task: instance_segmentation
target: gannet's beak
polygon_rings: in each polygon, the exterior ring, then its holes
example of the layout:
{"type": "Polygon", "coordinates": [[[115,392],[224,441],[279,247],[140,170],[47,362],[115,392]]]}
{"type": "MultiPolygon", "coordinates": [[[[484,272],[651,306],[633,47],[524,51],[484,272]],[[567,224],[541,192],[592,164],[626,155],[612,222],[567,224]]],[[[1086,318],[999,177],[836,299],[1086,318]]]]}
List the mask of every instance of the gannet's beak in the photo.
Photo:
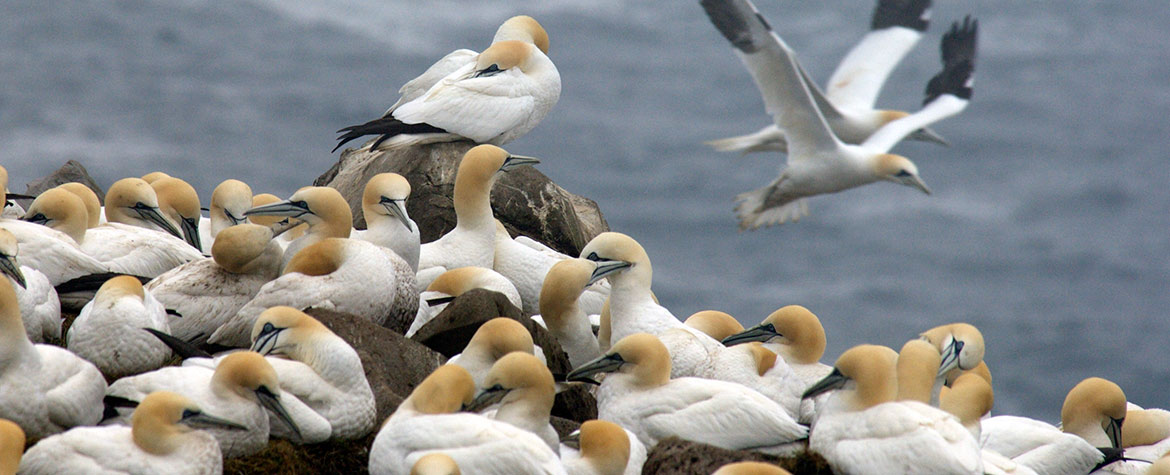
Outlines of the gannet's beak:
{"type": "Polygon", "coordinates": [[[521,166],[528,165],[534,165],[540,163],[539,159],[531,157],[516,155],[510,155],[505,161],[503,165],[500,167],[500,171],[504,171],[506,172],[521,166]]]}
{"type": "Polygon", "coordinates": [[[146,205],[140,202],[129,208],[129,209],[137,214],[140,218],[157,225],[161,227],[170,234],[180,239],[184,238],[181,232],[166,218],[161,213],[159,208],[146,205]]]}
{"type": "Polygon", "coordinates": [[[829,391],[842,388],[850,379],[845,376],[835,367],[832,372],[824,378],[808,388],[802,395],[802,399],[808,399],[829,391]]]}
{"type": "Polygon", "coordinates": [[[198,250],[202,250],[201,240],[195,218],[183,218],[181,221],[182,233],[186,242],[198,250]]]}
{"type": "Polygon", "coordinates": [[[943,350],[941,363],[937,375],[942,376],[951,370],[959,367],[960,363],[960,354],[965,344],[962,341],[952,338],[949,344],[943,350]]]}
{"type": "Polygon", "coordinates": [[[632,266],[632,263],[622,261],[600,260],[594,260],[597,266],[593,272],[586,286],[593,284],[609,275],[622,271],[632,266]]]}
{"type": "Polygon", "coordinates": [[[938,144],[943,146],[950,147],[951,144],[943,137],[929,128],[925,127],[912,132],[907,138],[909,139],[938,144]]]}
{"type": "Polygon", "coordinates": [[[767,342],[773,338],[782,336],[775,330],[774,324],[766,323],[748,329],[740,333],[729,336],[720,341],[726,346],[733,346],[739,344],[751,342],[767,342]]]}
{"type": "Polygon", "coordinates": [[[22,288],[26,288],[26,280],[20,268],[15,256],[0,254],[0,272],[10,277],[22,288]]]}
{"type": "Polygon", "coordinates": [[[407,217],[404,207],[404,200],[393,200],[385,197],[381,197],[379,204],[381,204],[391,215],[395,217],[409,230],[413,230],[411,222],[407,217]]]}
{"type": "Polygon", "coordinates": [[[291,429],[297,435],[298,439],[303,439],[302,433],[285,408],[278,397],[265,386],[260,386],[255,392],[260,403],[264,407],[275,415],[291,429]]]}
{"type": "Polygon", "coordinates": [[[574,449],[580,451],[580,428],[560,439],[560,443],[566,446],[574,449]]]}
{"type": "Polygon", "coordinates": [[[485,389],[479,393],[471,403],[463,406],[462,411],[467,412],[479,412],[488,407],[499,402],[510,391],[497,384],[491,387],[485,389]]]}
{"type": "Polygon", "coordinates": [[[565,376],[567,381],[595,382],[588,378],[594,374],[614,372],[618,371],[625,362],[621,355],[616,353],[605,355],[590,361],[575,369],[565,376]]]}
{"type": "Polygon", "coordinates": [[[294,201],[286,200],[280,202],[272,203],[249,209],[244,214],[245,217],[253,215],[284,216],[297,217],[311,213],[305,201],[294,201]]]}
{"type": "Polygon", "coordinates": [[[932,193],[930,189],[921,178],[915,175],[903,182],[903,184],[913,187],[919,190],[928,195],[931,195],[932,193]]]}
{"type": "Polygon", "coordinates": [[[1105,431],[1111,442],[1113,448],[1122,448],[1122,429],[1124,418],[1118,419],[1110,418],[1110,422],[1105,431]]]}
{"type": "Polygon", "coordinates": [[[262,355],[267,355],[276,350],[277,337],[281,331],[286,330],[283,328],[277,328],[270,323],[266,323],[260,333],[251,347],[250,350],[258,353],[262,355]]]}
{"type": "Polygon", "coordinates": [[[218,426],[241,430],[248,430],[247,427],[241,424],[217,417],[201,412],[193,412],[188,410],[184,412],[181,422],[193,425],[203,425],[218,426]]]}

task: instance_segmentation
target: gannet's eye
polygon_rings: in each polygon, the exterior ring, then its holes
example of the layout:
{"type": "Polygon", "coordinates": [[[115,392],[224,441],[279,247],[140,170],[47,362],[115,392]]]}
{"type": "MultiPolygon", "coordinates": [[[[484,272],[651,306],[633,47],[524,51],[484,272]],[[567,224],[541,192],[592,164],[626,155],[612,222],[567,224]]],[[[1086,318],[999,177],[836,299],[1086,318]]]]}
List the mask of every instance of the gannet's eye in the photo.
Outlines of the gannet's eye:
{"type": "Polygon", "coordinates": [[[908,177],[912,176],[912,174],[906,170],[905,169],[898,171],[898,173],[894,175],[901,178],[908,177]]]}
{"type": "Polygon", "coordinates": [[[596,252],[591,252],[587,257],[586,255],[586,259],[592,261],[601,261],[602,259],[598,256],[596,252]]]}

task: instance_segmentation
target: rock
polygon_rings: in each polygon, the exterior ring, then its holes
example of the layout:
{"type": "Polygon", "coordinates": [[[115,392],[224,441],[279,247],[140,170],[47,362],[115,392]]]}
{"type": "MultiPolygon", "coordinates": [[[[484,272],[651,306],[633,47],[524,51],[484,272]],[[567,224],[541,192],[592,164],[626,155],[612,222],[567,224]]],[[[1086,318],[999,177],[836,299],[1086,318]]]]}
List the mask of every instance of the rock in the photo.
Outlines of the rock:
{"type": "Polygon", "coordinates": [[[232,458],[224,461],[223,474],[334,474],[338,473],[353,474],[368,474],[369,449],[373,442],[376,433],[372,433],[365,438],[348,441],[328,441],[323,443],[310,445],[295,445],[285,440],[271,439],[267,448],[260,452],[246,457],[232,458]]]}
{"type": "Polygon", "coordinates": [[[575,384],[568,389],[556,394],[552,411],[553,415],[572,421],[580,423],[597,418],[598,412],[597,401],[589,390],[589,386],[582,384],[575,384]]]}
{"type": "Polygon", "coordinates": [[[445,362],[446,358],[425,346],[358,316],[319,309],[309,309],[306,313],[314,317],[353,347],[361,359],[366,376],[374,393],[377,411],[376,420],[381,424],[416,387],[424,379],[435,369],[445,362]]]}
{"type": "MultiPolygon", "coordinates": [[[[27,184],[25,194],[35,196],[47,190],[62,184],[72,182],[78,182],[83,184],[93,190],[98,197],[99,201],[104,203],[104,192],[83,166],[78,162],[74,160],[68,160],[61,168],[46,176],[32,181],[27,184]]],[[[27,204],[23,204],[27,209],[27,204]]]]}
{"type": "Polygon", "coordinates": [[[563,439],[573,432],[579,429],[581,424],[578,422],[560,418],[553,415],[550,419],[550,423],[557,433],[559,438],[563,439]]]}
{"type": "Polygon", "coordinates": [[[825,460],[818,455],[808,452],[802,452],[791,458],[785,458],[749,451],[729,450],[705,444],[687,441],[673,436],[662,440],[650,450],[642,471],[643,474],[669,473],[674,474],[709,474],[726,464],[744,461],[758,461],[776,464],[795,474],[829,474],[833,473],[825,460]]]}
{"type": "MultiPolygon", "coordinates": [[[[455,219],[452,198],[456,168],[463,154],[476,144],[468,141],[458,141],[408,146],[372,152],[365,147],[345,150],[338,162],[315,181],[314,185],[335,187],[345,196],[354,214],[354,226],[361,229],[365,226],[361,208],[361,198],[366,182],[377,173],[396,172],[406,177],[413,187],[407,206],[408,212],[419,226],[422,242],[431,242],[454,227],[455,219]]],[[[581,248],[594,236],[609,229],[596,203],[591,200],[571,194],[551,181],[534,167],[522,167],[503,174],[492,189],[492,204],[496,217],[501,220],[512,235],[523,234],[566,254],[577,256],[581,248]]]]}

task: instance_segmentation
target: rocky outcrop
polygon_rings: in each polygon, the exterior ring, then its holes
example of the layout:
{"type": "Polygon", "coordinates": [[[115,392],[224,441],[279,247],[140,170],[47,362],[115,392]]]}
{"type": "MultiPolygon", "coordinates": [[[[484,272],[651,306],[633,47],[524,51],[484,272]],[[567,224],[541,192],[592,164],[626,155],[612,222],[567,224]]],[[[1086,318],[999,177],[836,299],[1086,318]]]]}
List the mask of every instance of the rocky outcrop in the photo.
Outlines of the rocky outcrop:
{"type": "Polygon", "coordinates": [[[32,181],[27,184],[25,194],[35,196],[47,190],[62,184],[72,182],[77,182],[85,185],[91,189],[97,194],[99,201],[104,202],[104,197],[105,193],[96,182],[88,173],[84,166],[74,160],[69,160],[61,168],[46,176],[32,181]]]}
{"type": "MultiPolygon", "coordinates": [[[[411,183],[412,192],[407,204],[407,211],[419,226],[422,242],[431,242],[454,227],[455,219],[452,198],[456,168],[464,153],[476,144],[468,141],[458,141],[400,147],[371,152],[366,146],[356,149],[346,149],[337,163],[315,181],[314,185],[335,187],[345,196],[353,212],[355,228],[365,228],[361,199],[365,184],[374,175],[385,172],[400,173],[411,183]]],[[[533,167],[523,167],[503,174],[494,186],[491,201],[494,212],[513,236],[523,234],[574,257],[591,238],[609,229],[596,203],[591,200],[569,193],[533,167]]]]}
{"type": "Polygon", "coordinates": [[[830,467],[820,456],[804,451],[792,458],[783,458],[750,451],[729,450],[705,444],[687,441],[676,437],[670,437],[662,440],[650,450],[642,471],[643,474],[709,474],[726,464],[744,461],[755,461],[771,463],[784,468],[794,474],[832,474],[830,467]]]}

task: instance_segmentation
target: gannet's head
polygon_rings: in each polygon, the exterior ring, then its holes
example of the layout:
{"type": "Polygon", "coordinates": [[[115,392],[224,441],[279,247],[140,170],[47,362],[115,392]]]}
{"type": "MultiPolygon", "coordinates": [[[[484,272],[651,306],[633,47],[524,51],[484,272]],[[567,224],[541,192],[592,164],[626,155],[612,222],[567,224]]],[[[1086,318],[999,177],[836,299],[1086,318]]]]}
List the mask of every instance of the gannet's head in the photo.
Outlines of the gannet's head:
{"type": "Polygon", "coordinates": [[[724,312],[713,310],[704,310],[693,314],[684,321],[685,325],[692,327],[717,340],[721,340],[744,331],[744,327],[732,316],[724,312]]]}
{"type": "Polygon", "coordinates": [[[320,233],[326,237],[348,238],[351,229],[352,213],[344,198],[336,189],[329,187],[306,187],[297,191],[287,200],[255,207],[246,211],[244,215],[250,217],[255,215],[284,216],[301,220],[309,224],[311,232],[320,233]]]}
{"type": "Polygon", "coordinates": [[[26,440],[24,431],[15,423],[6,419],[0,419],[0,473],[7,474],[13,474],[17,473],[24,448],[26,440]]]}
{"type": "Polygon", "coordinates": [[[542,52],[547,55],[549,50],[549,38],[547,33],[543,27],[537,21],[531,17],[526,15],[518,15],[510,18],[499,27],[493,39],[493,43],[512,40],[526,42],[534,44],[542,52]]]}
{"type": "Polygon", "coordinates": [[[258,316],[251,333],[252,345],[250,349],[262,355],[282,355],[308,364],[315,356],[312,343],[316,340],[335,335],[324,325],[312,317],[296,309],[285,306],[275,306],[264,311],[258,316]]]}
{"type": "Polygon", "coordinates": [[[152,183],[160,179],[172,177],[170,175],[164,172],[159,171],[155,171],[146,174],[142,176],[142,180],[148,183],[152,183]]]}
{"type": "Polygon", "coordinates": [[[521,41],[503,41],[494,43],[478,55],[475,67],[475,77],[489,77],[514,68],[519,68],[522,72],[529,73],[539,63],[536,58],[544,56],[534,44],[521,41]]]}
{"type": "Polygon", "coordinates": [[[223,229],[217,236],[212,246],[211,253],[217,265],[233,273],[243,274],[257,272],[264,270],[275,272],[281,263],[282,251],[279,245],[273,241],[273,233],[271,229],[260,225],[245,222],[223,229]]]}
{"type": "Polygon", "coordinates": [[[994,403],[994,396],[991,384],[976,373],[965,373],[957,378],[945,397],[940,398],[940,408],[956,416],[964,426],[970,426],[977,423],[982,417],[990,412],[994,403]]]}
{"type": "Polygon", "coordinates": [[[107,221],[144,227],[155,226],[164,229],[170,234],[182,240],[183,235],[175,225],[160,212],[158,199],[155,190],[145,181],[138,178],[124,178],[114,183],[107,192],[105,199],[107,221]]]}
{"type": "Polygon", "coordinates": [[[738,462],[724,465],[712,474],[715,475],[792,475],[788,471],[775,465],[762,462],[738,462]]]}
{"type": "Polygon", "coordinates": [[[623,473],[629,460],[630,452],[630,443],[629,436],[621,426],[605,420],[595,419],[584,422],[578,430],[560,441],[565,445],[577,447],[580,453],[580,458],[587,461],[599,474],[618,474],[623,473]]]}
{"type": "Polygon", "coordinates": [[[244,213],[253,207],[253,194],[251,188],[245,183],[239,180],[229,179],[220,183],[212,192],[209,210],[211,222],[211,235],[217,238],[219,232],[226,228],[247,222],[244,213]]]}
{"type": "MultiPolygon", "coordinates": [[[[634,274],[641,284],[649,287],[652,276],[652,268],[650,260],[643,247],[632,238],[624,234],[615,232],[605,232],[596,236],[582,249],[580,257],[594,262],[597,266],[592,275],[590,283],[611,276],[634,274]]],[[[618,284],[611,279],[611,285],[618,284]]]]}
{"type": "Polygon", "coordinates": [[[1149,445],[1153,445],[1170,437],[1170,413],[1164,410],[1149,410],[1130,408],[1127,413],[1122,430],[1123,447],[1131,447],[1149,445]]]}
{"type": "Polygon", "coordinates": [[[565,379],[569,381],[589,381],[589,376],[600,373],[619,373],[632,375],[634,384],[645,387],[652,387],[664,385],[669,381],[671,366],[670,354],[664,344],[656,336],[645,333],[635,333],[620,340],[612,346],[607,353],[600,357],[584,364],[570,372],[565,379]]]}
{"type": "Polygon", "coordinates": [[[384,216],[397,220],[408,230],[412,230],[416,228],[406,212],[406,201],[411,191],[411,186],[405,178],[396,173],[380,173],[371,178],[367,183],[363,193],[362,208],[367,221],[379,219],[384,216]]]}
{"type": "Polygon", "coordinates": [[[145,299],[145,291],[140,281],[137,277],[126,275],[119,275],[104,282],[98,290],[94,298],[95,303],[110,302],[125,297],[130,297],[142,301],[145,299]]]}
{"type": "Polygon", "coordinates": [[[20,269],[20,265],[17,259],[19,251],[18,241],[14,235],[4,228],[0,228],[0,272],[9,277],[18,285],[23,288],[27,287],[25,277],[20,269]]]}
{"type": "Polygon", "coordinates": [[[67,182],[56,187],[72,193],[79,197],[83,202],[87,215],[87,228],[92,228],[99,225],[102,211],[101,208],[101,203],[98,196],[92,189],[85,185],[77,182],[67,182]]]}
{"type": "MultiPolygon", "coordinates": [[[[539,163],[537,158],[514,155],[499,147],[488,144],[482,144],[468,150],[462,158],[459,164],[456,175],[455,191],[458,192],[461,188],[469,190],[475,190],[482,193],[489,193],[498,171],[506,172],[521,166],[539,163]]],[[[457,196],[455,201],[459,201],[457,196]]]]}
{"type": "Polygon", "coordinates": [[[473,401],[475,394],[475,384],[467,370],[457,365],[446,364],[439,367],[423,380],[400,406],[400,411],[404,408],[427,414],[449,414],[458,412],[465,406],[473,401]]]}
{"type": "Polygon", "coordinates": [[[818,362],[823,355],[826,345],[826,339],[823,327],[816,315],[803,306],[797,305],[789,305],[776,310],[756,326],[721,340],[725,345],[730,346],[746,342],[757,341],[764,343],[775,343],[780,345],[780,353],[789,363],[810,364],[818,362]]]}
{"type": "Polygon", "coordinates": [[[1127,402],[1125,394],[1117,384],[1101,378],[1091,377],[1082,381],[1069,391],[1063,404],[1061,414],[1062,430],[1079,436],[1098,447],[1108,446],[1115,448],[1122,448],[1122,427],[1127,411],[1127,402]]]}
{"type": "Polygon", "coordinates": [[[212,377],[213,386],[220,387],[249,400],[254,400],[274,415],[301,438],[301,432],[281,402],[281,394],[280,383],[276,372],[269,362],[258,353],[251,351],[239,351],[226,356],[217,366],[212,377]]]}
{"type": "Polygon", "coordinates": [[[512,352],[502,357],[493,364],[482,384],[483,388],[472,402],[463,409],[467,411],[478,412],[496,403],[507,405],[517,401],[523,403],[536,414],[547,414],[553,406],[556,391],[553,377],[546,365],[533,355],[522,352],[512,352]]]}
{"type": "Polygon", "coordinates": [[[288,262],[283,269],[282,274],[298,273],[309,276],[324,276],[337,271],[346,261],[348,240],[341,238],[328,238],[305,247],[296,253],[288,262]]]}
{"type": "Polygon", "coordinates": [[[176,393],[165,391],[156,391],[146,396],[137,407],[131,417],[132,437],[136,445],[143,450],[154,455],[166,455],[178,449],[184,442],[183,434],[193,429],[193,425],[200,424],[243,430],[248,430],[246,426],[205,413],[194,401],[176,393]]]}
{"type": "Polygon", "coordinates": [[[455,461],[448,455],[438,452],[432,452],[418,459],[414,464],[411,469],[410,475],[460,475],[461,471],[455,461]]]}
{"type": "Polygon", "coordinates": [[[522,324],[509,318],[499,317],[490,320],[481,325],[469,341],[463,353],[475,352],[488,355],[492,360],[497,360],[512,352],[523,352],[529,354],[534,354],[534,345],[531,334],[522,324]]]}
{"type": "Polygon", "coordinates": [[[939,326],[928,330],[920,335],[921,339],[925,340],[934,345],[942,357],[942,362],[939,368],[938,375],[942,376],[955,369],[964,370],[974,369],[983,359],[985,350],[983,337],[980,331],[972,325],[965,323],[956,323],[939,326]]]}
{"type": "Polygon", "coordinates": [[[570,317],[569,310],[577,305],[577,301],[589,283],[596,264],[584,259],[565,259],[557,262],[549,270],[542,285],[539,300],[539,308],[542,317],[550,327],[563,328],[567,323],[566,319],[570,317]]]}
{"type": "MultiPolygon", "coordinates": [[[[248,209],[256,208],[271,204],[278,203],[284,200],[272,194],[268,193],[254,194],[251,200],[251,205],[244,211],[245,215],[248,209]]],[[[254,214],[245,216],[249,222],[265,226],[272,226],[286,217],[276,216],[254,214]]]]}
{"type": "Polygon", "coordinates": [[[920,177],[916,165],[905,157],[899,155],[886,153],[874,156],[872,163],[872,171],[877,178],[917,189],[926,194],[931,194],[931,190],[920,177]]]}
{"type": "Polygon", "coordinates": [[[938,374],[941,357],[937,349],[930,343],[924,340],[916,339],[907,342],[902,348],[899,353],[896,365],[897,383],[897,400],[911,400],[931,405],[933,387],[938,374]]]}
{"type": "Polygon", "coordinates": [[[185,241],[197,249],[202,250],[202,246],[198,230],[198,225],[201,218],[200,201],[196,190],[184,180],[172,177],[163,177],[149,183],[155,191],[159,202],[159,209],[173,221],[179,224],[185,241]]]}
{"type": "Polygon", "coordinates": [[[49,227],[68,235],[79,244],[83,242],[88,225],[88,212],[82,199],[75,194],[59,187],[44,191],[40,194],[29,207],[22,219],[49,227]]]}
{"type": "Polygon", "coordinates": [[[845,390],[846,405],[853,411],[863,410],[878,404],[894,400],[897,394],[895,366],[898,354],[889,348],[877,345],[858,345],[848,350],[839,357],[830,374],[807,389],[801,397],[807,399],[835,389],[845,390]]]}

